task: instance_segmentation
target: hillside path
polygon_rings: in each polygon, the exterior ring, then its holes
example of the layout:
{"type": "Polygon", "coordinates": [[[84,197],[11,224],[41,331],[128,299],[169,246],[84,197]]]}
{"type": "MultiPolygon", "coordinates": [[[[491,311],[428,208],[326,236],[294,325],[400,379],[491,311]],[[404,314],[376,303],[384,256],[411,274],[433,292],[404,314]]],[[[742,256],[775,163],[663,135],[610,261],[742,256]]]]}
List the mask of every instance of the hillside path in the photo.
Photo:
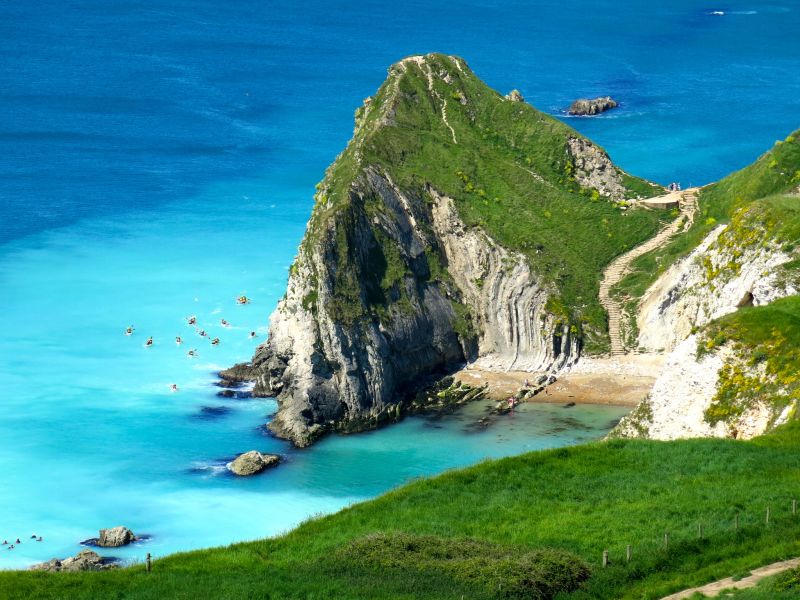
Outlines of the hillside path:
{"type": "Polygon", "coordinates": [[[663,245],[677,233],[688,230],[692,223],[697,206],[698,188],[690,188],[683,191],[670,193],[657,198],[648,199],[648,203],[667,203],[677,201],[681,214],[673,221],[665,226],[653,237],[612,261],[603,272],[603,278],[600,285],[599,298],[600,302],[607,312],[609,319],[609,334],[611,342],[611,355],[621,355],[625,353],[621,332],[621,323],[623,312],[622,304],[610,296],[611,289],[627,274],[631,264],[635,259],[663,245]]]}
{"type": "Polygon", "coordinates": [[[754,587],[757,583],[763,579],[780,573],[787,570],[800,567],[800,558],[795,558],[790,560],[778,562],[752,570],[750,575],[735,582],[732,578],[723,579],[706,585],[685,590],[662,598],[662,600],[681,600],[689,598],[695,593],[699,593],[709,597],[717,597],[721,591],[728,589],[745,589],[754,587]]]}

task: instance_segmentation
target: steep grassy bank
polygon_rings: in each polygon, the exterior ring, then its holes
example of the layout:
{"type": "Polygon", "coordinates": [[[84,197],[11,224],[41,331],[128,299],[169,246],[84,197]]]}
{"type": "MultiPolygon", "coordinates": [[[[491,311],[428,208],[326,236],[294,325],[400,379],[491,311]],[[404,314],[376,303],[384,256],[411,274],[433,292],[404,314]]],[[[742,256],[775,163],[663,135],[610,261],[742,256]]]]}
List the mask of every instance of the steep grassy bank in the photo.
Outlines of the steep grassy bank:
{"type": "Polygon", "coordinates": [[[588,563],[593,573],[583,589],[561,598],[656,598],[666,593],[720,578],[800,553],[800,517],[790,515],[791,500],[800,494],[800,425],[794,422],[772,434],[749,442],[725,440],[691,440],[676,442],[614,441],[530,454],[482,464],[410,484],[379,498],[304,525],[282,537],[172,556],[156,561],[151,575],[141,567],[100,574],[51,574],[16,572],[0,573],[0,596],[7,598],[193,598],[210,596],[224,598],[456,598],[509,598],[508,590],[485,585],[497,575],[476,569],[471,577],[442,564],[447,556],[464,564],[463,538],[473,539],[466,547],[490,543],[488,557],[536,552],[545,547],[575,553],[588,563]],[[436,537],[418,538],[411,554],[394,546],[376,562],[376,548],[367,541],[377,533],[436,537]],[[610,550],[611,567],[604,569],[599,565],[603,549],[610,550]],[[626,545],[632,544],[633,560],[626,565],[624,555],[626,545]],[[670,533],[669,548],[663,548],[664,532],[670,533]],[[770,525],[764,525],[767,506],[771,509],[770,525]],[[734,531],[734,515],[739,514],[739,531],[734,531]],[[436,560],[418,560],[434,551],[436,560]],[[703,539],[698,539],[698,523],[703,527],[703,539]]]}

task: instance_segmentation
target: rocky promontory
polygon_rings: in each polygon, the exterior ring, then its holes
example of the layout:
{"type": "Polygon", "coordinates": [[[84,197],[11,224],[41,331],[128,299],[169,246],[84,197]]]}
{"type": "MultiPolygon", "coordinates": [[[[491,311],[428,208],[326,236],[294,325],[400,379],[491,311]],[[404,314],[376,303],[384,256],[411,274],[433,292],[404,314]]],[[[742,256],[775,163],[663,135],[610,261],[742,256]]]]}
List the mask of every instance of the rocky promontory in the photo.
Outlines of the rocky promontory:
{"type": "Polygon", "coordinates": [[[224,382],[254,381],[253,396],[276,396],[280,407],[268,428],[277,435],[305,447],[327,431],[355,432],[397,420],[410,409],[422,379],[445,375],[466,363],[481,362],[503,368],[557,373],[577,360],[585,335],[604,336],[586,308],[588,293],[566,303],[560,298],[567,278],[562,248],[578,226],[599,239],[610,239],[603,229],[624,216],[590,200],[593,195],[619,199],[633,194],[604,151],[564,124],[523,102],[520,94],[510,93],[508,100],[482,83],[459,57],[435,54],[408,57],[389,68],[389,77],[373,97],[357,110],[354,137],[317,186],[316,202],[302,243],[290,271],[286,294],[271,317],[268,341],[258,348],[251,362],[220,372],[224,382]],[[591,216],[548,223],[557,204],[560,210],[578,210],[591,216]],[[510,234],[509,222],[523,227],[510,234]],[[563,228],[563,240],[552,237],[563,228]]]}
{"type": "Polygon", "coordinates": [[[579,116],[593,116],[617,107],[618,103],[609,96],[590,99],[579,99],[574,101],[568,109],[568,114],[579,116]]]}

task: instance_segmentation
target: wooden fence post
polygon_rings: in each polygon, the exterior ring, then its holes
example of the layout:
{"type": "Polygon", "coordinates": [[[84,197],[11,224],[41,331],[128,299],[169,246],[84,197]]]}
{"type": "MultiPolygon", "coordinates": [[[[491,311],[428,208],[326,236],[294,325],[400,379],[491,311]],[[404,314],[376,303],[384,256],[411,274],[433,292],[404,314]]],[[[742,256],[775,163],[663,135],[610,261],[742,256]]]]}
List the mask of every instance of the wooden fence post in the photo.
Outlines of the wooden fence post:
{"type": "Polygon", "coordinates": [[[702,523],[698,523],[698,538],[702,540],[703,538],[703,527],[702,523]]]}
{"type": "Polygon", "coordinates": [[[632,557],[632,547],[629,543],[626,548],[626,562],[630,562],[632,557]]]}
{"type": "Polygon", "coordinates": [[[797,501],[798,500],[794,499],[792,501],[792,514],[795,515],[797,511],[797,501]]]}
{"type": "Polygon", "coordinates": [[[151,561],[151,554],[147,552],[146,559],[146,570],[148,573],[151,572],[152,568],[151,561]]]}
{"type": "Polygon", "coordinates": [[[770,517],[770,510],[768,506],[766,509],[765,525],[769,525],[770,517]]]}
{"type": "Polygon", "coordinates": [[[602,565],[605,569],[608,565],[608,557],[609,553],[608,550],[603,550],[602,557],[602,565]]]}

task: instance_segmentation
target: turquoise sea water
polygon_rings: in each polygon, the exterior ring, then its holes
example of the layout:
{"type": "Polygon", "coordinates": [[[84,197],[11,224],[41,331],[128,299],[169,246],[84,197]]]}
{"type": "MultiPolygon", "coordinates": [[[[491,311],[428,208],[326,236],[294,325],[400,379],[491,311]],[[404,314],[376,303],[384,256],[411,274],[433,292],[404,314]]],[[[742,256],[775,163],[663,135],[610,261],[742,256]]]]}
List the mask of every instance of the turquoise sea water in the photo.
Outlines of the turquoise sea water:
{"type": "Polygon", "coordinates": [[[508,3],[499,8],[490,3],[305,3],[302,8],[272,3],[85,2],[79,4],[10,2],[0,4],[0,345],[0,538],[23,539],[18,549],[0,551],[0,569],[73,553],[101,527],[123,524],[153,537],[147,544],[114,552],[119,557],[137,557],[254,538],[283,531],[305,518],[373,496],[411,478],[497,456],[599,438],[623,410],[607,407],[523,406],[515,416],[476,433],[469,426],[484,410],[478,404],[447,420],[412,419],[372,434],[327,438],[308,451],[296,451],[262,431],[275,402],[216,397],[214,370],[248,358],[266,332],[267,318],[284,289],[287,270],[310,212],[313,186],[352,133],[352,110],[383,81],[387,65],[405,55],[436,50],[462,55],[479,75],[502,92],[516,86],[535,106],[557,115],[576,96],[610,93],[623,102],[620,109],[596,119],[569,119],[569,123],[603,144],[626,170],[663,182],[706,183],[744,165],[798,125],[800,9],[788,2],[708,4],[680,1],[664,6],[632,2],[601,8],[591,1],[508,3]],[[254,448],[285,454],[285,465],[258,478],[239,480],[227,475],[221,465],[236,453],[254,448]],[[191,314],[222,344],[216,348],[192,333],[183,318],[191,314]],[[244,292],[255,302],[237,307],[233,299],[244,292]],[[42,544],[26,540],[33,532],[46,537],[42,544]],[[131,338],[121,334],[130,323],[137,329],[131,338]],[[198,348],[199,358],[186,358],[188,348],[198,348]]]}

